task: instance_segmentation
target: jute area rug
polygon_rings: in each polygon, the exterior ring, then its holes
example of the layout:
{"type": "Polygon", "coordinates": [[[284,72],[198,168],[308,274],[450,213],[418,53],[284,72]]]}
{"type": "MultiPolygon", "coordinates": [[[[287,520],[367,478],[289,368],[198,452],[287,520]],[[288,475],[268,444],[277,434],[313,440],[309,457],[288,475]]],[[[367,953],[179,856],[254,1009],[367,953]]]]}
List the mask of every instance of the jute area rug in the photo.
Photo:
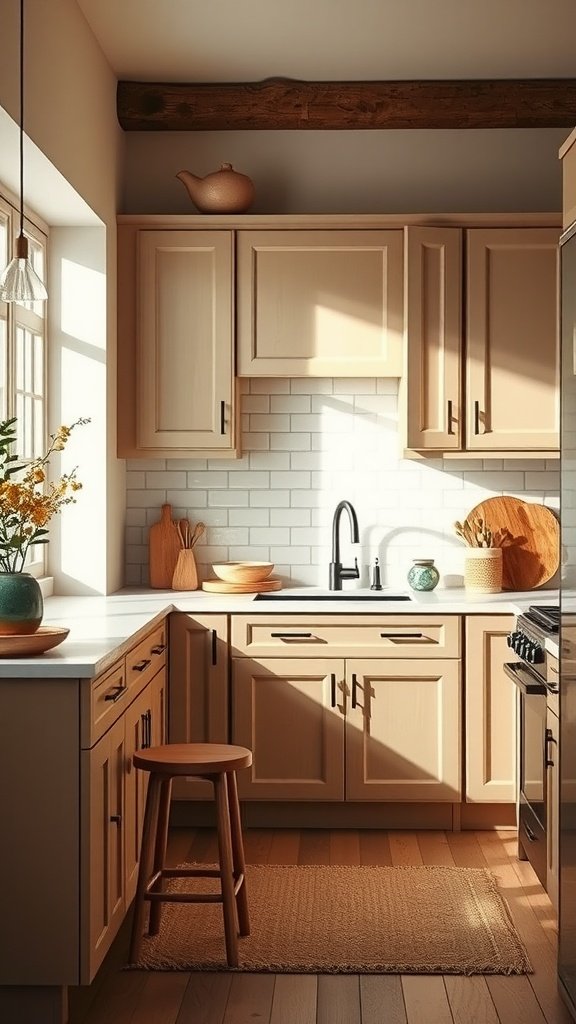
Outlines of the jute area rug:
{"type": "MultiPolygon", "coordinates": [[[[490,870],[436,866],[392,867],[366,866],[298,866],[248,865],[247,886],[252,935],[239,939],[239,972],[322,973],[513,974],[531,972],[530,962],[490,870]]],[[[161,931],[157,937],[144,936],[139,962],[128,965],[131,969],[206,971],[228,970],[225,955],[221,904],[163,904],[161,931]]],[[[218,879],[174,879],[167,886],[181,892],[194,885],[194,891],[218,891],[218,879]]]]}

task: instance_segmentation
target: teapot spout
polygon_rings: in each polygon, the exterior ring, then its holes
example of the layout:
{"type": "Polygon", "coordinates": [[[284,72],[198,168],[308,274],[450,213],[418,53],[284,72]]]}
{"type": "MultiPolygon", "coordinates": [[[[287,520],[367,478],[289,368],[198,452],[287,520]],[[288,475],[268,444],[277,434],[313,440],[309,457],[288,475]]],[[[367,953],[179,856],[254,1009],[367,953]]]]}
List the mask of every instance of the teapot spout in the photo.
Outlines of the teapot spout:
{"type": "Polygon", "coordinates": [[[182,181],[188,192],[193,202],[195,202],[200,196],[200,188],[203,179],[198,177],[187,170],[180,170],[175,177],[182,181]]]}

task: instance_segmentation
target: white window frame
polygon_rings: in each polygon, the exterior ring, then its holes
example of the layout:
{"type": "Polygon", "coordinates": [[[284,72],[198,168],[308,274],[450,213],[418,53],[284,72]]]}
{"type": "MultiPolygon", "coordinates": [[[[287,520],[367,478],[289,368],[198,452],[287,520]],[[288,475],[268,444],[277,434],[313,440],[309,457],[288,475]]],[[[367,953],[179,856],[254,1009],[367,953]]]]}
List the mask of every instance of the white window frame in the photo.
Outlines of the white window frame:
{"type": "MultiPolygon", "coordinates": [[[[46,450],[47,432],[47,346],[48,302],[35,303],[36,309],[28,309],[24,304],[13,302],[0,304],[0,320],[6,323],[6,350],[4,354],[0,349],[0,362],[4,359],[4,365],[0,370],[4,377],[6,388],[4,409],[0,406],[0,420],[17,416],[17,332],[19,328],[30,331],[42,341],[42,369],[39,391],[37,374],[33,386],[36,401],[42,404],[40,416],[36,420],[36,429],[40,423],[40,431],[34,429],[34,424],[28,425],[34,440],[34,455],[42,454],[46,450]]],[[[8,253],[0,252],[0,274],[15,253],[15,242],[19,232],[19,208],[9,192],[0,185],[0,220],[7,225],[8,253]]],[[[24,221],[24,233],[35,246],[40,246],[43,253],[43,278],[46,283],[48,254],[48,236],[46,226],[27,209],[24,221]]],[[[47,568],[46,545],[37,545],[29,551],[25,567],[26,571],[37,577],[45,576],[47,568]]],[[[18,441],[22,438],[21,421],[20,417],[18,423],[18,441]]],[[[22,458],[23,462],[30,461],[22,458]]]]}

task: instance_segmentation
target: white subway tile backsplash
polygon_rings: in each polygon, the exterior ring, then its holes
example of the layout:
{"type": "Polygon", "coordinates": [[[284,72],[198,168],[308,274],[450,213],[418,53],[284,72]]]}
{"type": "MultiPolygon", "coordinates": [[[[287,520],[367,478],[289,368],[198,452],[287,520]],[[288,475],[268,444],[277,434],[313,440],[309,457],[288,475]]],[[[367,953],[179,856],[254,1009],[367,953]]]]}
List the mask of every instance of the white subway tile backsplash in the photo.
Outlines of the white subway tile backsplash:
{"type": "Polygon", "coordinates": [[[211,563],[228,560],[251,559],[274,561],[276,574],[295,585],[327,585],[334,508],[341,499],[352,500],[358,516],[361,544],[351,546],[346,518],[341,529],[342,560],[350,565],[357,556],[361,572],[360,584],[368,587],[374,558],[379,557],[384,584],[406,587],[406,574],[414,557],[434,557],[442,576],[462,580],[464,549],[453,530],[454,519],[462,519],[482,499],[506,492],[528,500],[544,502],[554,509],[558,507],[559,467],[558,460],[402,459],[398,431],[398,381],[394,379],[282,379],[254,378],[242,381],[242,459],[128,460],[127,488],[125,580],[128,585],[145,585],[148,580],[148,527],[159,520],[162,502],[171,502],[174,517],[206,522],[207,532],[195,549],[201,577],[212,576],[211,563]]]}

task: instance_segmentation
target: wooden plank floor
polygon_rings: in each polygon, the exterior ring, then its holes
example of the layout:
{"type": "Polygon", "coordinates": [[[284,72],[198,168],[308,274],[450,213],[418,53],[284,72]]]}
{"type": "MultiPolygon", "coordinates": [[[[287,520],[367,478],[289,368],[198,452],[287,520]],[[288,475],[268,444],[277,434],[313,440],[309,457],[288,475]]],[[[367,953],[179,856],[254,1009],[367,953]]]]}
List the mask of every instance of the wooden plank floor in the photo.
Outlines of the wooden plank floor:
{"type": "MultiPolygon", "coordinates": [[[[514,832],[424,832],[361,830],[279,830],[249,829],[244,832],[247,862],[291,864],[436,864],[490,868],[496,876],[534,967],[533,975],[507,976],[289,975],[201,973],[124,972],[129,930],[128,918],[91,988],[70,990],[70,1024],[296,1024],[571,1024],[571,1019],[556,989],[556,921],[550,902],[529,864],[516,861],[514,832]]],[[[177,829],[170,834],[169,857],[172,865],[185,860],[216,861],[216,835],[209,829],[177,829]]]]}

